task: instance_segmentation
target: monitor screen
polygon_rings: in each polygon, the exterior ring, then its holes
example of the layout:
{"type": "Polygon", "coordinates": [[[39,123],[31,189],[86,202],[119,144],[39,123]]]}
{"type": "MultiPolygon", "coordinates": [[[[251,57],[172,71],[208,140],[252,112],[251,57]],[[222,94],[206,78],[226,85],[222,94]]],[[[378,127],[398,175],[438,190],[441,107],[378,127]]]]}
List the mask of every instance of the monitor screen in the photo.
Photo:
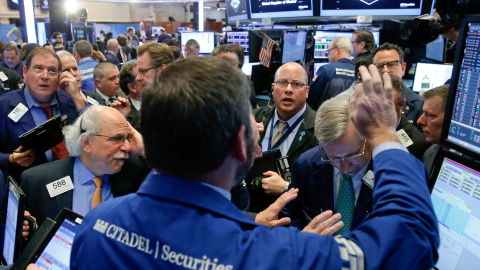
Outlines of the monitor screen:
{"type": "Polygon", "coordinates": [[[386,1],[370,0],[339,0],[335,1],[329,0],[320,0],[320,16],[360,16],[358,15],[375,16],[379,15],[386,16],[417,16],[421,15],[422,0],[411,0],[407,1],[403,0],[390,0],[386,1]]]}
{"type": "Polygon", "coordinates": [[[231,44],[234,43],[244,47],[245,51],[245,53],[246,55],[249,51],[249,46],[248,31],[231,31],[226,33],[226,42],[227,44],[231,44]]]}
{"type": "Polygon", "coordinates": [[[248,20],[249,18],[249,14],[248,1],[246,0],[225,0],[225,1],[227,16],[228,21],[244,20],[248,20]]]}
{"type": "Polygon", "coordinates": [[[282,63],[293,62],[298,61],[302,61],[304,60],[306,40],[307,32],[305,31],[284,31],[283,40],[282,59],[282,63]]]}
{"type": "Polygon", "coordinates": [[[206,31],[204,32],[183,32],[181,33],[181,37],[182,53],[186,52],[185,51],[185,44],[186,44],[188,40],[193,39],[197,41],[199,43],[200,47],[200,53],[203,54],[210,54],[213,50],[215,46],[215,36],[213,31],[206,31]]]}
{"type": "Polygon", "coordinates": [[[446,81],[451,78],[453,67],[453,65],[438,64],[424,63],[417,63],[415,71],[414,81],[412,90],[417,92],[421,91],[425,91],[445,84],[446,81]]]}
{"type": "Polygon", "coordinates": [[[151,36],[154,37],[158,35],[159,33],[159,29],[164,27],[162,26],[152,26],[151,29],[151,36]]]}
{"type": "Polygon", "coordinates": [[[4,235],[3,252],[3,256],[7,264],[11,264],[14,262],[15,252],[19,249],[14,245],[18,244],[17,238],[18,234],[18,218],[20,198],[20,194],[16,188],[13,183],[9,183],[8,197],[7,206],[7,212],[5,228],[4,235]]]}
{"type": "Polygon", "coordinates": [[[256,62],[250,63],[249,61],[249,57],[250,56],[246,55],[244,57],[244,63],[242,67],[242,71],[245,75],[250,76],[252,75],[252,67],[258,65],[260,65],[260,62],[256,62]]]}
{"type": "Polygon", "coordinates": [[[471,156],[475,156],[480,158],[480,113],[479,109],[480,95],[480,90],[479,86],[480,80],[480,18],[470,17],[463,22],[459,30],[459,37],[457,44],[454,66],[456,67],[453,71],[445,114],[444,124],[442,129],[441,144],[471,156]]]}
{"type": "Polygon", "coordinates": [[[189,26],[179,26],[181,27],[177,27],[177,32],[179,33],[183,31],[187,31],[187,27],[189,26]]]}
{"type": "Polygon", "coordinates": [[[476,269],[476,265],[480,262],[480,254],[478,251],[480,247],[480,173],[477,168],[475,169],[464,164],[452,156],[452,159],[445,157],[440,160],[441,164],[431,195],[431,199],[434,210],[438,220],[438,224],[440,240],[440,245],[438,249],[439,258],[435,266],[440,270],[447,269],[457,270],[470,269],[476,269]]]}
{"type": "Polygon", "coordinates": [[[313,11],[312,0],[288,0],[284,1],[278,0],[251,0],[250,3],[251,15],[251,19],[271,18],[288,17],[300,17],[313,16],[313,11]]]}
{"type": "Polygon", "coordinates": [[[315,39],[314,58],[317,59],[327,59],[328,45],[336,38],[341,37],[345,37],[349,39],[351,38],[352,34],[352,32],[347,32],[325,31],[316,31],[315,35],[315,39]]]}
{"type": "Polygon", "coordinates": [[[76,233],[80,225],[73,222],[67,219],[65,219],[43,251],[35,263],[39,267],[43,267],[46,269],[69,269],[70,259],[71,250],[73,241],[76,233]]]}
{"type": "Polygon", "coordinates": [[[314,66],[314,74],[317,74],[319,68],[324,65],[328,64],[328,62],[326,62],[316,63],[315,61],[314,66]]]}

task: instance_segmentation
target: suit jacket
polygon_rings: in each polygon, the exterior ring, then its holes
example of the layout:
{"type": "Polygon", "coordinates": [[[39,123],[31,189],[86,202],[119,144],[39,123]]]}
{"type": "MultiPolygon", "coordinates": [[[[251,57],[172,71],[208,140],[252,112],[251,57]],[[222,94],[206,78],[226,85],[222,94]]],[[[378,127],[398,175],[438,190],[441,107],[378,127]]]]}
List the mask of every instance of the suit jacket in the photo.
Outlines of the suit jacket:
{"type": "Polygon", "coordinates": [[[424,99],[419,94],[415,93],[408,87],[404,85],[405,94],[406,98],[406,103],[402,111],[403,116],[405,116],[411,124],[418,128],[417,122],[419,118],[423,113],[423,109],[424,99]]]}
{"type": "MultiPolygon", "coordinates": [[[[6,91],[8,91],[15,90],[20,88],[19,84],[23,84],[24,83],[23,76],[23,72],[21,76],[16,72],[7,68],[8,67],[0,66],[0,72],[4,73],[8,79],[6,81],[2,81],[3,86],[6,91]]],[[[22,67],[23,69],[23,64],[22,67]]]]}
{"type": "MultiPolygon", "coordinates": [[[[140,37],[141,37],[140,31],[138,28],[135,32],[135,34],[138,38],[140,42],[144,42],[143,41],[140,37]]],[[[150,40],[151,38],[151,34],[146,28],[145,31],[146,40],[150,40]]]]}
{"type": "MultiPolygon", "coordinates": [[[[42,165],[26,170],[22,175],[22,182],[21,186],[26,196],[26,208],[36,219],[39,225],[48,217],[54,219],[59,212],[64,208],[72,209],[73,195],[73,190],[68,191],[53,198],[49,196],[46,185],[58,179],[68,176],[73,180],[73,169],[75,157],[69,157],[64,159],[42,165]]],[[[120,172],[109,176],[109,180],[113,197],[117,197],[136,192],[149,170],[138,158],[132,156],[129,160],[124,163],[120,172]]]]}
{"type": "MultiPolygon", "coordinates": [[[[26,91],[25,86],[20,89],[12,91],[0,96],[0,167],[7,175],[11,175],[18,181],[20,178],[21,173],[24,169],[20,167],[10,167],[8,161],[10,154],[20,146],[18,138],[22,134],[36,126],[31,111],[27,111],[17,122],[15,122],[7,116],[20,102],[27,107],[27,103],[25,99],[24,91],[26,91]]],[[[64,90],[57,90],[54,92],[62,115],[68,115],[68,124],[72,124],[79,115],[79,114],[73,101],[64,90]]],[[[48,162],[45,155],[46,154],[42,153],[37,155],[30,167],[31,167],[48,162]]]]}
{"type": "MultiPolygon", "coordinates": [[[[126,118],[127,120],[132,126],[133,127],[138,130],[140,129],[135,128],[140,126],[140,124],[139,109],[138,111],[132,103],[131,108],[131,110],[129,114],[126,118]]],[[[131,104],[131,100],[129,97],[130,102],[131,104]]]]}
{"type": "Polygon", "coordinates": [[[438,153],[441,148],[441,146],[437,144],[434,144],[428,148],[425,152],[421,160],[423,161],[425,168],[429,176],[431,176],[435,167],[435,163],[434,162],[438,153]]]}
{"type": "MultiPolygon", "coordinates": [[[[301,155],[293,166],[292,171],[292,181],[291,186],[299,189],[298,197],[284,208],[283,214],[290,217],[292,221],[290,225],[303,229],[308,223],[313,218],[324,211],[331,210],[335,212],[334,191],[334,183],[333,176],[334,168],[327,162],[321,162],[320,147],[318,146],[301,155]]],[[[362,182],[360,193],[356,205],[352,222],[351,231],[361,224],[372,210],[373,201],[372,198],[372,189],[362,182]]],[[[370,162],[367,169],[373,171],[373,163],[370,162]]],[[[326,157],[325,152],[322,156],[326,157]]]]}
{"type": "Polygon", "coordinates": [[[431,144],[426,141],[425,137],[422,132],[421,132],[415,127],[402,115],[397,130],[403,129],[413,142],[413,144],[408,147],[407,146],[408,151],[418,159],[421,160],[425,152],[431,145],[431,144]]]}
{"type": "MultiPolygon", "coordinates": [[[[291,167],[299,156],[306,151],[318,145],[318,141],[314,135],[314,128],[315,112],[307,105],[304,121],[301,123],[292,143],[287,153],[289,165],[291,167]],[[300,135],[304,133],[304,136],[300,135]]],[[[253,191],[251,185],[251,181],[246,181],[250,194],[250,211],[254,212],[258,212],[263,210],[276,200],[277,196],[269,196],[262,192],[253,191]]],[[[264,123],[265,129],[264,131],[260,133],[260,141],[262,141],[265,136],[268,124],[274,113],[275,107],[265,106],[254,110],[255,121],[264,123]]]]}
{"type": "MultiPolygon", "coordinates": [[[[106,105],[105,101],[98,93],[90,92],[92,91],[88,91],[81,89],[82,93],[84,93],[87,98],[87,103],[88,101],[88,97],[90,97],[95,100],[99,102],[99,105],[106,105]]],[[[91,103],[90,103],[92,105],[96,105],[91,103]]]]}
{"type": "Polygon", "coordinates": [[[120,68],[120,62],[117,57],[117,55],[111,52],[108,51],[104,54],[107,62],[110,62],[120,68]]]}

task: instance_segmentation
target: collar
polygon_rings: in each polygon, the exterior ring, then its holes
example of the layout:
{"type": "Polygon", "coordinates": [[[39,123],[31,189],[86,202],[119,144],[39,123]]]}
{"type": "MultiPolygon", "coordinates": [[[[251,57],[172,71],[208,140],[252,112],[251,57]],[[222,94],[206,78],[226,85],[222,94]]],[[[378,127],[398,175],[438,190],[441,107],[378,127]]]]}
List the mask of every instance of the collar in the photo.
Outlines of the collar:
{"type": "MultiPolygon", "coordinates": [[[[294,124],[299,117],[301,117],[306,110],[306,103],[303,108],[295,115],[288,120],[286,121],[290,127],[294,124]]],[[[274,126],[277,125],[277,122],[281,121],[278,115],[277,109],[275,107],[274,119],[273,117],[274,125],[274,126]]]]}
{"type": "MultiPolygon", "coordinates": [[[[29,109],[33,107],[34,106],[39,108],[43,108],[44,106],[30,94],[26,87],[25,86],[24,96],[25,94],[25,99],[27,103],[29,109]]],[[[48,105],[48,106],[52,106],[54,105],[58,106],[58,104],[55,93],[54,93],[48,105]]]]}
{"type": "MultiPolygon", "coordinates": [[[[96,89],[97,93],[106,101],[107,101],[112,97],[109,97],[104,94],[99,90],[98,89],[97,87],[96,89]]],[[[116,98],[114,95],[113,98],[116,98]]]]}
{"type": "Polygon", "coordinates": [[[335,63],[351,63],[353,64],[352,60],[348,58],[342,58],[338,59],[335,63]]]}
{"type": "Polygon", "coordinates": [[[141,108],[142,102],[131,98],[130,97],[130,101],[132,105],[133,106],[138,110],[142,109],[141,108]]]}
{"type": "Polygon", "coordinates": [[[219,193],[230,201],[231,201],[231,193],[223,189],[212,185],[207,183],[201,182],[199,183],[203,184],[203,185],[213,189],[219,193]]]}
{"type": "Polygon", "coordinates": [[[96,61],[92,59],[94,58],[88,57],[81,59],[78,64],[79,64],[89,61],[96,61]]]}
{"type": "MultiPolygon", "coordinates": [[[[82,185],[90,181],[97,176],[92,173],[84,166],[79,157],[76,157],[74,163],[74,172],[76,172],[75,176],[77,177],[78,182],[82,185]]],[[[102,175],[104,176],[100,176],[103,180],[104,181],[108,182],[109,180],[109,175],[102,175]]]]}

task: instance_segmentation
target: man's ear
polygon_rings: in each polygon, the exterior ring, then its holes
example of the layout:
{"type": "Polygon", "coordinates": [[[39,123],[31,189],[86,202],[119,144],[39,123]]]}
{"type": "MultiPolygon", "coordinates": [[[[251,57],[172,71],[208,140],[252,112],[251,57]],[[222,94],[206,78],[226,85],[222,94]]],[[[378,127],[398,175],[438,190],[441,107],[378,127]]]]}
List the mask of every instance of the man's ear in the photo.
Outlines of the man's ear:
{"type": "Polygon", "coordinates": [[[238,132],[235,141],[234,146],[232,151],[235,158],[241,163],[245,163],[247,160],[247,150],[248,144],[245,132],[246,132],[246,130],[245,126],[242,126],[238,132]]]}
{"type": "Polygon", "coordinates": [[[128,83],[127,86],[130,91],[130,92],[135,93],[137,93],[137,91],[134,84],[132,83],[128,83]]]}
{"type": "Polygon", "coordinates": [[[88,153],[90,153],[92,150],[91,140],[90,140],[89,136],[87,136],[83,135],[81,139],[81,143],[83,151],[83,152],[88,153]]]}

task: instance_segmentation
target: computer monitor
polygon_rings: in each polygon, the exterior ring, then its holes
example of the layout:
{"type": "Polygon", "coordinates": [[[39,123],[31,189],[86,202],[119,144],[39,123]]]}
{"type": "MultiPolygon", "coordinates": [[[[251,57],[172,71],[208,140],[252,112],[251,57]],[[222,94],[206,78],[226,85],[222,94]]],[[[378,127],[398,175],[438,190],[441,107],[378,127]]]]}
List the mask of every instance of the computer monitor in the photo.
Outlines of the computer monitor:
{"type": "Polygon", "coordinates": [[[182,53],[186,52],[185,51],[185,44],[186,44],[188,40],[193,39],[197,41],[199,43],[200,47],[200,54],[210,54],[213,50],[215,47],[215,32],[211,31],[200,31],[196,32],[182,32],[181,35],[181,45],[182,53]]]}
{"type": "Polygon", "coordinates": [[[412,0],[408,1],[402,0],[390,0],[386,1],[370,0],[344,1],[320,0],[320,16],[357,16],[361,15],[372,16],[379,16],[377,15],[386,16],[417,16],[421,15],[423,0],[412,0]]]}
{"type": "Polygon", "coordinates": [[[299,61],[303,61],[305,54],[305,50],[307,31],[300,30],[302,31],[283,31],[282,48],[282,63],[292,62],[299,61]]]}
{"type": "Polygon", "coordinates": [[[231,43],[237,44],[243,47],[245,49],[244,51],[246,55],[249,51],[249,46],[248,31],[228,31],[230,32],[226,32],[226,43],[229,44],[233,44],[231,43]]]}
{"type": "Polygon", "coordinates": [[[318,74],[317,73],[319,68],[324,65],[328,64],[328,62],[315,62],[314,65],[314,75],[318,74]]]}
{"type": "Polygon", "coordinates": [[[414,79],[413,86],[412,90],[417,92],[429,90],[438,86],[444,85],[447,80],[451,78],[453,67],[453,65],[440,64],[424,63],[417,63],[416,66],[414,79]]]}
{"type": "Polygon", "coordinates": [[[25,195],[21,189],[11,177],[9,177],[7,182],[8,188],[6,220],[5,228],[3,237],[2,252],[2,263],[11,264],[18,258],[21,246],[21,235],[23,227],[24,203],[25,199],[25,195]]]}
{"type": "Polygon", "coordinates": [[[314,59],[327,59],[328,46],[333,40],[339,37],[345,37],[349,39],[351,38],[352,32],[327,31],[326,31],[315,31],[314,59]]]}
{"type": "Polygon", "coordinates": [[[312,0],[281,1],[259,0],[250,0],[251,19],[271,18],[290,17],[308,17],[313,16],[313,9],[312,0]]]}
{"type": "Polygon", "coordinates": [[[159,29],[164,27],[162,26],[152,26],[151,29],[151,36],[154,37],[158,35],[159,33],[159,29]]]}
{"type": "Polygon", "coordinates": [[[187,31],[188,26],[180,26],[178,27],[177,28],[177,32],[179,33],[183,31],[187,31]]]}
{"type": "Polygon", "coordinates": [[[480,254],[478,251],[480,247],[480,177],[479,164],[462,158],[459,155],[443,150],[438,153],[435,163],[436,165],[430,187],[432,191],[431,195],[431,199],[434,210],[438,220],[438,224],[440,240],[440,245],[438,249],[439,258],[436,264],[436,269],[442,270],[446,269],[451,270],[477,269],[480,262],[480,254]]]}
{"type": "Polygon", "coordinates": [[[462,20],[459,31],[459,37],[457,41],[455,55],[454,66],[447,103],[445,110],[444,121],[441,137],[441,144],[454,149],[473,158],[480,159],[480,96],[480,64],[479,60],[480,52],[480,16],[471,16],[462,20]]]}
{"type": "Polygon", "coordinates": [[[249,1],[245,0],[225,0],[225,3],[228,22],[229,21],[244,20],[248,20],[249,18],[249,1]]]}

